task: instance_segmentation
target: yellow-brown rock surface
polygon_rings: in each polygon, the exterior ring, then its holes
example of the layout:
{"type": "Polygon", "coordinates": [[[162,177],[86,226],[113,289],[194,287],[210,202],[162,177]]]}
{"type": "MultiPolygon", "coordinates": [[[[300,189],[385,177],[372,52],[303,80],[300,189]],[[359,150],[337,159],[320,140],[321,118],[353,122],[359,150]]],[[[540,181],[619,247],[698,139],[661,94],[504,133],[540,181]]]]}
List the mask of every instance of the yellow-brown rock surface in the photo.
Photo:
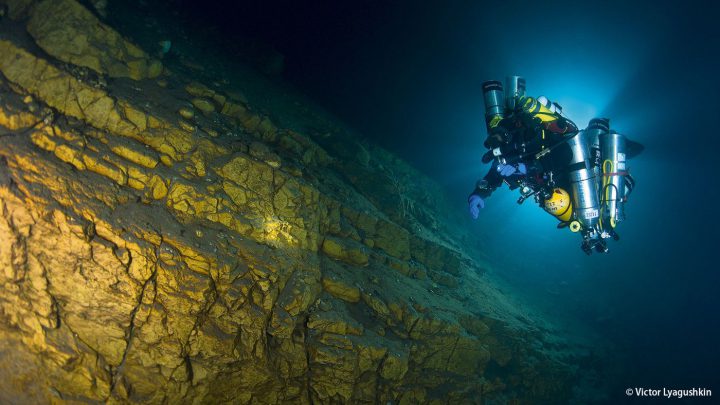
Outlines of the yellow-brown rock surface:
{"type": "Polygon", "coordinates": [[[137,80],[156,77],[162,72],[162,64],[157,60],[153,60],[138,47],[125,39],[115,31],[103,24],[88,10],[74,0],[42,0],[32,8],[27,28],[28,32],[42,49],[61,61],[88,68],[96,72],[114,77],[127,77],[137,80]]]}
{"type": "Polygon", "coordinates": [[[0,374],[0,402],[57,403],[425,403],[478,403],[486,400],[557,399],[569,395],[571,365],[563,360],[570,348],[540,351],[545,336],[522,319],[525,315],[480,275],[479,267],[439,223],[437,209],[405,187],[401,179],[409,173],[421,177],[386,152],[359,142],[321,119],[331,135],[318,137],[281,124],[283,111],[261,113],[252,103],[176,74],[172,87],[186,90],[187,97],[170,99],[164,94],[127,97],[122,85],[96,86],[78,77],[72,66],[88,67],[101,76],[150,77],[156,73],[145,53],[105,26],[74,0],[38,2],[10,2],[18,20],[0,24],[7,35],[0,40],[0,356],[7,367],[0,374]],[[182,114],[193,123],[182,121],[178,111],[192,104],[204,114],[182,114]],[[154,97],[165,97],[166,112],[147,107],[154,97]],[[33,41],[55,60],[27,45],[33,41]],[[48,13],[63,17],[64,25],[47,17],[48,13]]]}

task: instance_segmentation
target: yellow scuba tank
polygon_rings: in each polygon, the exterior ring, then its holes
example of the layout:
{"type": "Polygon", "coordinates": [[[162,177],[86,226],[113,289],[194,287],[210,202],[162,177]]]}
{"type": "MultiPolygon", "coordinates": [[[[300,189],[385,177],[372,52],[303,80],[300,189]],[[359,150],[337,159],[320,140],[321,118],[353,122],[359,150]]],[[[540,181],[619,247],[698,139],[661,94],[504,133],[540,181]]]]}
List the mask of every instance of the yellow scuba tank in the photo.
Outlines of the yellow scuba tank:
{"type": "Polygon", "coordinates": [[[536,99],[529,97],[525,97],[519,101],[523,112],[532,116],[539,119],[541,122],[545,123],[557,120],[561,115],[552,110],[536,99]]]}
{"type": "Polygon", "coordinates": [[[550,198],[546,199],[544,204],[544,208],[547,212],[556,217],[563,222],[567,222],[571,219],[573,210],[570,196],[567,191],[560,188],[555,188],[550,198]]]}

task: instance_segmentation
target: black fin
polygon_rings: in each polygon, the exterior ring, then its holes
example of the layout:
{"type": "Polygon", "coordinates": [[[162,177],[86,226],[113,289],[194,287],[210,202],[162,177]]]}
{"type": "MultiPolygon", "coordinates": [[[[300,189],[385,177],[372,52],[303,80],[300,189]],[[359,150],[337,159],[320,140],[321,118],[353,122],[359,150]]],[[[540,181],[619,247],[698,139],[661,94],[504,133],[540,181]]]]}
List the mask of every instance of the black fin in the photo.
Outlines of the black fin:
{"type": "Polygon", "coordinates": [[[644,146],[641,144],[637,142],[627,139],[626,140],[626,157],[629,159],[637,156],[644,150],[644,146]]]}

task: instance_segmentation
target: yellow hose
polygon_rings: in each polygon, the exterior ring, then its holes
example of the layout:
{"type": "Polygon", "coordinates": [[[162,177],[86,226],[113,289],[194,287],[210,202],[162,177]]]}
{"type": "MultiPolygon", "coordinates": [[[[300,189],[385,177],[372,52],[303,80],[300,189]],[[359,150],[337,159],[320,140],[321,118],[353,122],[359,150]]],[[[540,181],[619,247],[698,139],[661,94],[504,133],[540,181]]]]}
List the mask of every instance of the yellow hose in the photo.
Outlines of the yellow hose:
{"type": "MultiPolygon", "coordinates": [[[[610,160],[605,160],[603,163],[603,184],[604,200],[606,204],[609,199],[609,186],[611,182],[611,176],[607,175],[607,173],[613,173],[614,171],[613,162],[610,160]],[[606,169],[606,165],[609,165],[609,170],[606,169]]],[[[613,229],[616,225],[615,213],[613,211],[610,215],[610,224],[613,229]]],[[[601,229],[602,227],[602,214],[600,217],[601,229]]]]}

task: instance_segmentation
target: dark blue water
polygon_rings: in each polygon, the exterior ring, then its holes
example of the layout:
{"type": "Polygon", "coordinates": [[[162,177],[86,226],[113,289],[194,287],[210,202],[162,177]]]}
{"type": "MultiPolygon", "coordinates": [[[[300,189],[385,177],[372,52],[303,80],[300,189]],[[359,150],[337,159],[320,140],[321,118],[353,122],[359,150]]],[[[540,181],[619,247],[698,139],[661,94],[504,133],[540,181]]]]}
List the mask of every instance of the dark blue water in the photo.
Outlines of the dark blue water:
{"type": "Polygon", "coordinates": [[[367,136],[400,155],[445,186],[459,211],[466,211],[466,196],[487,169],[480,163],[485,135],[481,82],[511,75],[526,76],[529,95],[544,95],[564,106],[564,112],[582,128],[594,116],[607,116],[616,130],[645,145],[645,151],[628,164],[638,184],[627,206],[627,221],[619,226],[621,241],[610,245],[611,254],[587,256],[579,250],[579,236],[555,229],[555,221],[530,202],[518,207],[515,193],[498,189],[472,227],[501,274],[524,296],[556,315],[581,324],[615,345],[622,370],[602,378],[610,379],[609,398],[623,400],[625,387],[672,388],[705,387],[720,395],[720,350],[718,250],[718,156],[720,121],[718,11],[701,2],[500,2],[452,1],[446,2],[318,1],[219,2],[212,10],[206,3],[177,0],[170,6],[182,16],[191,15],[198,31],[211,25],[227,38],[251,36],[272,45],[287,57],[283,76],[367,136]]]}

